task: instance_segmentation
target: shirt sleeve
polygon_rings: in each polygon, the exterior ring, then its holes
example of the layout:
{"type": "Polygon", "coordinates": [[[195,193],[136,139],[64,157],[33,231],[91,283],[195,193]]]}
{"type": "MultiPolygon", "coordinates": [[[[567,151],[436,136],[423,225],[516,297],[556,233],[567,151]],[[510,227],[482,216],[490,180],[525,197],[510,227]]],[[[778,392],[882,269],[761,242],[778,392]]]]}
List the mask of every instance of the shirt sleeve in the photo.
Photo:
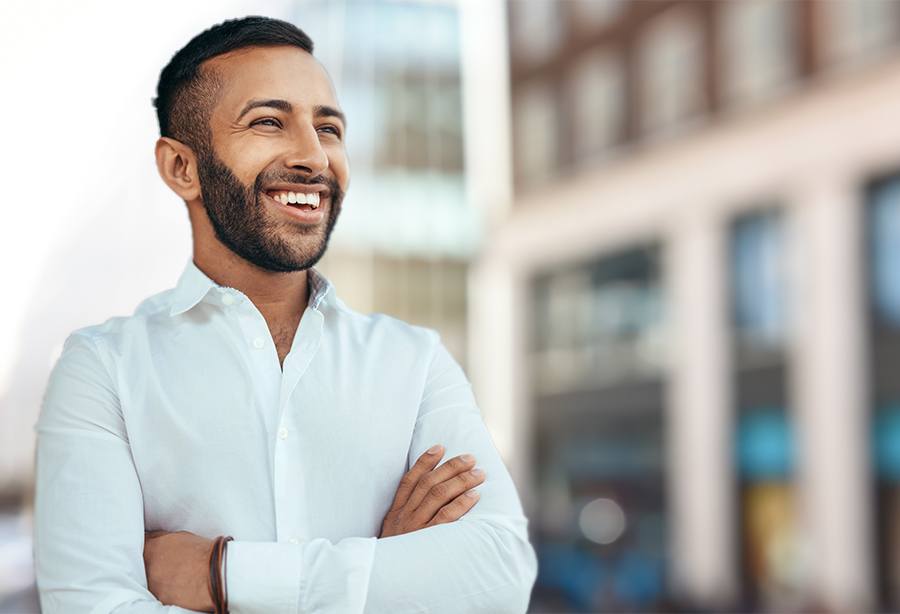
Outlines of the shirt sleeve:
{"type": "Polygon", "coordinates": [[[528,523],[513,481],[494,444],[479,411],[470,385],[463,371],[441,342],[437,339],[409,457],[410,467],[432,444],[441,443],[446,449],[442,463],[462,453],[470,453],[476,457],[476,465],[485,471],[486,479],[477,489],[482,497],[460,520],[401,535],[378,540],[365,610],[366,614],[378,612],[480,613],[522,613],[526,611],[537,572],[537,560],[527,532],[528,523]]]}
{"type": "Polygon", "coordinates": [[[36,581],[43,614],[191,614],[190,610],[161,604],[148,589],[143,558],[144,534],[142,494],[132,458],[115,386],[92,338],[86,335],[74,333],[67,338],[61,355],[51,373],[35,428],[37,435],[35,466],[34,556],[36,581]]]}
{"type": "Polygon", "coordinates": [[[386,612],[396,613],[501,614],[526,612],[537,571],[537,560],[528,536],[526,519],[515,486],[488,432],[464,372],[435,334],[434,347],[408,459],[410,466],[435,442],[446,447],[442,463],[462,453],[472,453],[487,479],[479,486],[480,500],[459,520],[388,538],[349,538],[333,543],[321,538],[295,544],[231,542],[227,550],[226,573],[230,607],[233,614],[291,613],[378,614],[386,612]]]}

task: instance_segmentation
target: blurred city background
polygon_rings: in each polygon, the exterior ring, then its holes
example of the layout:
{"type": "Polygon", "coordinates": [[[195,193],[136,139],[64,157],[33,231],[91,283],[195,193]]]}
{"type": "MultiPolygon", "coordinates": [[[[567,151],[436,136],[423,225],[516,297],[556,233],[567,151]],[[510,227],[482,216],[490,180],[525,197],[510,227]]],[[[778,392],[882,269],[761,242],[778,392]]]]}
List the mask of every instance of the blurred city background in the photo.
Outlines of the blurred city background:
{"type": "Polygon", "coordinates": [[[472,380],[483,415],[520,491],[540,565],[530,612],[879,612],[900,610],[900,4],[891,0],[359,0],[186,3],[6,3],[0,11],[0,64],[7,93],[0,102],[7,146],[0,154],[6,197],[0,243],[5,281],[0,321],[0,610],[4,614],[37,612],[31,554],[33,427],[50,369],[69,331],[132,311],[142,298],[173,285],[190,253],[189,225],[181,202],[159,181],[151,154],[157,130],[150,101],[160,69],[189,37],[225,18],[257,13],[289,19],[310,34],[348,115],[352,185],[322,268],[349,305],[436,328],[472,380]]]}

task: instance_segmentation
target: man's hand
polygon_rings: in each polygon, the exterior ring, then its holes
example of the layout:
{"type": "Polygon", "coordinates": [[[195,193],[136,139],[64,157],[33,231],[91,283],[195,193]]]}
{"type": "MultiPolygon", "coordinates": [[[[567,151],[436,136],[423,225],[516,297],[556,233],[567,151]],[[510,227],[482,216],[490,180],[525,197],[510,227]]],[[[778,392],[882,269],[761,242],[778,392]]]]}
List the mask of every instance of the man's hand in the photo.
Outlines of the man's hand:
{"type": "Polygon", "coordinates": [[[209,576],[209,559],[212,552],[213,540],[209,540],[186,531],[170,532],[162,531],[145,532],[144,559],[149,591],[164,605],[175,605],[186,609],[203,612],[214,612],[214,605],[210,597],[209,576]]]}
{"type": "Polygon", "coordinates": [[[380,538],[404,534],[428,527],[457,520],[471,509],[478,500],[478,492],[470,489],[486,480],[484,472],[475,468],[475,458],[468,454],[453,458],[436,469],[437,464],[443,456],[444,450],[442,445],[437,452],[423,454],[401,480],[392,505],[383,521],[380,538]]]}

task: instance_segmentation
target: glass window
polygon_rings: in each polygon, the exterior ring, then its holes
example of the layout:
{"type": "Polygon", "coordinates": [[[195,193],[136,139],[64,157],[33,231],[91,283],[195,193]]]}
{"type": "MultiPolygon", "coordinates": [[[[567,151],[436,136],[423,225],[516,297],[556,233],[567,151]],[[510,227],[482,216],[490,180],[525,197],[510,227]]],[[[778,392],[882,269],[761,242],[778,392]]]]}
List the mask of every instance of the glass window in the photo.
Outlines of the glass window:
{"type": "Polygon", "coordinates": [[[722,20],[722,30],[723,56],[721,65],[725,99],[730,105],[739,106],[750,104],[766,99],[784,87],[794,72],[795,59],[794,18],[796,4],[780,0],[742,0],[725,4],[719,14],[722,20]]]}
{"type": "Polygon", "coordinates": [[[793,482],[795,470],[795,435],[789,400],[789,366],[785,353],[785,271],[786,249],[781,211],[766,208],[740,217],[732,224],[730,239],[730,263],[735,406],[734,455],[737,474],[738,528],[745,603],[755,610],[781,611],[789,607],[803,590],[808,562],[806,535],[798,521],[798,505],[793,482]]]}
{"type": "Polygon", "coordinates": [[[460,22],[457,8],[447,3],[422,3],[378,1],[355,3],[351,11],[343,4],[324,0],[306,0],[295,7],[295,18],[317,43],[316,54],[331,71],[349,120],[346,145],[352,156],[355,189],[348,192],[340,223],[335,230],[332,246],[345,250],[373,251],[416,257],[441,256],[468,257],[478,241],[477,211],[467,206],[464,196],[463,137],[460,67],[460,22]]]}
{"type": "Polygon", "coordinates": [[[621,15],[626,4],[625,0],[569,0],[569,5],[572,9],[573,16],[579,23],[588,27],[609,24],[621,15]]]}
{"type": "Polygon", "coordinates": [[[626,399],[637,390],[622,391],[617,406],[591,406],[588,398],[580,410],[574,402],[540,399],[537,405],[540,416],[537,481],[540,505],[533,517],[539,571],[529,611],[542,612],[660,612],[666,605],[666,561],[667,525],[665,491],[665,449],[661,403],[661,388],[655,388],[649,396],[650,407],[626,399]]]}
{"type": "Polygon", "coordinates": [[[514,119],[514,157],[518,182],[523,185],[535,185],[546,181],[554,176],[559,155],[557,138],[559,133],[556,101],[553,90],[548,84],[541,82],[524,84],[516,97],[514,119]]]}
{"type": "Polygon", "coordinates": [[[516,58],[529,62],[533,62],[543,60],[555,52],[561,41],[563,33],[563,23],[560,8],[560,3],[556,0],[530,0],[526,1],[513,1],[508,3],[510,14],[511,39],[513,44],[513,54],[516,58]]]}
{"type": "Polygon", "coordinates": [[[591,314],[591,279],[589,270],[577,269],[555,274],[539,285],[538,311],[539,315],[537,335],[540,343],[536,377],[538,390],[558,390],[575,385],[591,377],[591,355],[586,343],[591,314]]]}
{"type": "Polygon", "coordinates": [[[878,320],[895,327],[900,327],[900,178],[880,184],[871,194],[869,223],[870,249],[871,253],[873,304],[878,320]]]}
{"type": "Polygon", "coordinates": [[[597,50],[587,54],[575,64],[570,75],[570,95],[573,102],[573,114],[571,118],[573,125],[574,148],[577,160],[587,160],[593,158],[618,141],[622,133],[625,111],[624,99],[625,95],[624,73],[620,56],[614,52],[597,50]]]}
{"type": "Polygon", "coordinates": [[[535,284],[537,357],[534,380],[539,391],[549,393],[572,387],[599,387],[610,384],[658,377],[664,367],[664,319],[658,247],[642,247],[606,257],[594,263],[584,264],[543,277],[535,284]]]}
{"type": "Polygon", "coordinates": [[[733,318],[739,345],[747,351],[770,350],[781,346],[785,336],[785,262],[786,256],[780,212],[774,210],[749,215],[737,220],[733,226],[731,262],[733,318]]]}
{"type": "MultiPolygon", "coordinates": [[[[900,607],[900,398],[895,390],[888,390],[876,384],[874,393],[877,400],[872,416],[870,437],[875,488],[877,563],[879,582],[882,604],[886,610],[897,611],[900,607]]],[[[896,353],[899,348],[896,338],[887,347],[876,344],[874,359],[878,364],[876,370],[886,368],[884,363],[888,353],[896,353]]]]}
{"type": "Polygon", "coordinates": [[[871,445],[875,492],[877,561],[881,604],[884,610],[900,611],[900,500],[900,380],[897,376],[897,366],[900,355],[900,176],[875,183],[867,193],[867,232],[869,277],[870,327],[870,378],[872,405],[871,445]]]}
{"type": "Polygon", "coordinates": [[[659,246],[645,245],[540,275],[534,282],[535,345],[532,349],[533,389],[535,396],[535,481],[538,507],[533,513],[539,572],[530,606],[537,612],[655,612],[666,606],[667,515],[665,493],[664,386],[662,382],[660,331],[662,320],[659,246]]]}
{"type": "Polygon", "coordinates": [[[650,133],[662,133],[669,132],[687,119],[698,114],[703,107],[703,55],[701,31],[694,5],[689,4],[665,12],[651,22],[641,38],[640,60],[641,106],[641,123],[644,130],[650,133]]]}
{"type": "Polygon", "coordinates": [[[842,0],[816,3],[816,8],[821,12],[822,36],[824,56],[829,63],[852,65],[874,58],[896,43],[900,37],[900,4],[894,0],[842,0]]]}
{"type": "Polygon", "coordinates": [[[666,567],[667,515],[665,493],[664,389],[660,369],[637,368],[642,359],[662,353],[647,340],[657,336],[661,320],[658,248],[651,245],[543,275],[534,284],[536,344],[534,348],[535,444],[537,507],[533,515],[539,571],[530,606],[537,612],[657,612],[666,605],[666,567]]]}

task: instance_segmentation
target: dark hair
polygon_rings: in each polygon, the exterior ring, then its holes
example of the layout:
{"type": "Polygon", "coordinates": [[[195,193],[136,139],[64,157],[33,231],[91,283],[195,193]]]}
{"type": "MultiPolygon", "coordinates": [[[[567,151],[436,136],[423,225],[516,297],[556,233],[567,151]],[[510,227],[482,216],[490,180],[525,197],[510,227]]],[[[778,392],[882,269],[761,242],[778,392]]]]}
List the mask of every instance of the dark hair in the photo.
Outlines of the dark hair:
{"type": "Polygon", "coordinates": [[[217,99],[221,84],[219,76],[207,67],[200,67],[206,60],[238,49],[255,46],[293,45],[313,54],[313,42],[304,32],[292,24],[282,20],[258,16],[250,16],[239,19],[227,20],[211,27],[197,35],[175,54],[161,72],[157,87],[157,96],[151,100],[156,109],[161,136],[170,137],[185,143],[196,151],[201,150],[209,144],[209,115],[217,99]]]}

